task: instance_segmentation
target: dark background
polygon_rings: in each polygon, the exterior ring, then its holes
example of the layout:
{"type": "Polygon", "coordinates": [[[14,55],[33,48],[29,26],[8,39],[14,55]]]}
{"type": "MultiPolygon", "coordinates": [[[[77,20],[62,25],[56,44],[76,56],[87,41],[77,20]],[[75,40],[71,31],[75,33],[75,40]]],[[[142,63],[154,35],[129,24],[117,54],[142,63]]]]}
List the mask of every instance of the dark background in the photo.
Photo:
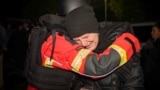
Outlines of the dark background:
{"type": "Polygon", "coordinates": [[[1,0],[0,5],[0,9],[1,15],[0,16],[3,17],[1,16],[6,17],[21,18],[23,17],[22,14],[23,6],[23,2],[22,1],[24,0],[1,0]]]}
{"type": "MultiPolygon", "coordinates": [[[[1,0],[0,5],[0,17],[8,17],[19,18],[23,18],[23,13],[24,3],[25,5],[24,1],[31,1],[29,0],[1,0]]],[[[157,20],[155,19],[159,20],[160,16],[159,18],[160,15],[159,10],[159,5],[158,0],[138,0],[143,3],[141,4],[144,6],[145,14],[147,18],[154,18],[150,20],[157,20]]]]}

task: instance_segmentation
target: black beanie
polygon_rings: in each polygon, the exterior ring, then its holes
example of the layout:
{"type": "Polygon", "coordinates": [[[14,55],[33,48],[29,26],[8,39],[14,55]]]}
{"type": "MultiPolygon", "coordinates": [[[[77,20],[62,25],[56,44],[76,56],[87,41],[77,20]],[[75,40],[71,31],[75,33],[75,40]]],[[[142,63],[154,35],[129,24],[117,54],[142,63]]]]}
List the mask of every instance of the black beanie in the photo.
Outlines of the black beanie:
{"type": "Polygon", "coordinates": [[[83,5],[85,6],[82,6],[78,8],[75,9],[66,15],[66,18],[65,23],[68,33],[72,39],[73,38],[78,37],[84,34],[89,33],[98,33],[98,27],[99,25],[97,20],[95,16],[95,14],[92,8],[89,6],[83,5]]]}

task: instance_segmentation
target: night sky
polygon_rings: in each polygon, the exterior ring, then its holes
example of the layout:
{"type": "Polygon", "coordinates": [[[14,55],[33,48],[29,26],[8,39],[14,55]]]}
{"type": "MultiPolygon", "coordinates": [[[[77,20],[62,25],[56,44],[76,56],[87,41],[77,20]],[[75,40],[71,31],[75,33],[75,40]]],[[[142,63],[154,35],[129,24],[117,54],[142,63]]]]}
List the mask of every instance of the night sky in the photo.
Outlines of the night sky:
{"type": "MultiPolygon", "coordinates": [[[[22,16],[23,4],[23,0],[1,0],[0,5],[0,17],[6,17],[21,18],[22,16]]],[[[159,4],[157,0],[139,0],[142,1],[146,8],[144,9],[147,11],[146,15],[153,17],[160,17],[159,8],[159,4]]]]}
{"type": "Polygon", "coordinates": [[[0,0],[3,2],[0,3],[0,7],[1,15],[0,16],[7,17],[13,17],[17,18],[22,17],[22,9],[23,7],[22,0],[0,0]]]}

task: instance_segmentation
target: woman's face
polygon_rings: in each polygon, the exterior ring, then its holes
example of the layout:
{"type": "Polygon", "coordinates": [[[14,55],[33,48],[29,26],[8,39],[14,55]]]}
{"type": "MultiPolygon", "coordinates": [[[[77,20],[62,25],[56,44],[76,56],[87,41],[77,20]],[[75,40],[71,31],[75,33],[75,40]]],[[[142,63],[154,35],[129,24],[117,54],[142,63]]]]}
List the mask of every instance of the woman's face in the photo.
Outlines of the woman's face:
{"type": "Polygon", "coordinates": [[[86,48],[92,50],[96,49],[96,48],[98,44],[99,38],[99,34],[97,33],[87,33],[85,34],[75,38],[72,39],[86,48]]]}
{"type": "Polygon", "coordinates": [[[154,27],[153,25],[151,34],[153,39],[156,40],[158,38],[160,38],[160,31],[155,25],[154,27]]]}

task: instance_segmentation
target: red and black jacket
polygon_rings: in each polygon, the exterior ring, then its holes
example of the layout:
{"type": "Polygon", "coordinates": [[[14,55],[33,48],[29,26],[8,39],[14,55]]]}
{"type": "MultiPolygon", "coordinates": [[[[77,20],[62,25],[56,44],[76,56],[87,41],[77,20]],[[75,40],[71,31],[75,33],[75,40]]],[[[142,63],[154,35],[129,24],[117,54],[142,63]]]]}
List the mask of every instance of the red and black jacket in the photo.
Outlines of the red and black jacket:
{"type": "Polygon", "coordinates": [[[116,39],[104,52],[97,54],[88,49],[86,49],[82,47],[78,44],[75,44],[71,43],[71,39],[64,35],[60,35],[57,31],[56,33],[55,44],[54,48],[53,57],[54,58],[50,59],[52,47],[52,41],[53,37],[51,36],[44,42],[41,48],[42,62],[44,67],[49,67],[53,68],[56,67],[67,70],[73,71],[83,75],[88,76],[94,78],[102,77],[107,75],[111,73],[118,68],[124,64],[130,59],[134,52],[134,51],[139,52],[140,48],[140,45],[138,40],[136,37],[129,33],[125,33],[118,37],[116,39]],[[134,43],[134,48],[136,49],[133,49],[133,45],[125,38],[127,38],[134,43]]]}

